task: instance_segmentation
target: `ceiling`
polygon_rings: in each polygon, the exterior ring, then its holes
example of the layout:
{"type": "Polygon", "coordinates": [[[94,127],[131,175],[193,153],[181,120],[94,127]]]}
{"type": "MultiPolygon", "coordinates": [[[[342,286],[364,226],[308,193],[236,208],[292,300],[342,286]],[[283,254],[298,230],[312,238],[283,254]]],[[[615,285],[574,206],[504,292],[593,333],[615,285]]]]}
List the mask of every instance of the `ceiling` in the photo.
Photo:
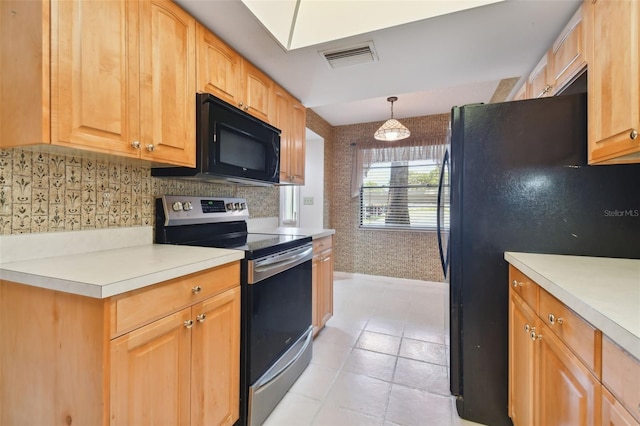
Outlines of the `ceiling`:
{"type": "MultiPolygon", "coordinates": [[[[509,0],[333,40],[290,50],[285,49],[240,0],[174,0],[199,21],[333,126],[386,120],[390,114],[390,105],[385,99],[390,96],[399,96],[394,105],[394,117],[398,119],[450,112],[451,106],[490,101],[502,81],[499,100],[518,89],[579,6],[582,0],[509,0]],[[372,41],[377,58],[375,62],[331,68],[319,52],[345,48],[372,41]]],[[[356,16],[339,16],[325,21],[327,26],[348,26],[345,22],[362,20],[372,5],[386,4],[389,15],[401,7],[418,6],[423,3],[474,2],[458,0],[312,0],[324,3],[352,3],[364,11],[356,16]]],[[[262,0],[264,4],[282,5],[283,0],[262,0]]]]}

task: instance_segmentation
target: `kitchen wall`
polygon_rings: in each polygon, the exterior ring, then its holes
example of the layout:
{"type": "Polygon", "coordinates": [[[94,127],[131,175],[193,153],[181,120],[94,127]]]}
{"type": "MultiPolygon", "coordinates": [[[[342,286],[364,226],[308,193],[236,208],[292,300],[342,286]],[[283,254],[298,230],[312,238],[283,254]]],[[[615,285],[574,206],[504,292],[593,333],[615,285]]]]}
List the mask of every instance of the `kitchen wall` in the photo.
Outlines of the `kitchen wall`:
{"type": "MultiPolygon", "coordinates": [[[[331,193],[331,227],[335,229],[335,270],[346,272],[435,281],[443,281],[443,275],[439,256],[436,232],[394,231],[383,231],[359,229],[359,198],[351,198],[350,187],[353,143],[361,145],[373,140],[373,134],[384,122],[377,122],[335,127],[334,131],[331,157],[333,169],[331,173],[324,173],[333,183],[333,189],[331,193]]],[[[431,136],[440,139],[445,137],[449,121],[449,113],[440,115],[402,119],[401,122],[411,130],[413,136],[431,136]]]]}
{"type": "MultiPolygon", "coordinates": [[[[278,217],[279,193],[277,188],[249,187],[150,177],[150,165],[141,161],[77,151],[46,152],[42,150],[9,149],[0,151],[0,234],[44,232],[61,232],[71,230],[150,225],[154,223],[154,199],[156,195],[168,194],[222,196],[235,196],[248,198],[252,218],[278,217]]],[[[351,143],[373,133],[382,122],[333,127],[312,111],[307,112],[307,127],[323,138],[325,147],[324,228],[335,228],[335,267],[337,271],[438,281],[442,280],[435,232],[399,232],[360,230],[358,226],[358,199],[350,199],[351,143]]],[[[402,122],[415,134],[439,134],[447,130],[449,115],[403,119],[402,122]]]]}
{"type": "Polygon", "coordinates": [[[334,128],[325,120],[310,109],[307,109],[306,126],[308,128],[324,139],[324,174],[325,178],[324,183],[324,197],[323,214],[324,228],[333,228],[331,201],[333,199],[334,181],[329,177],[333,176],[334,162],[332,154],[334,150],[334,128]]]}
{"type": "Polygon", "coordinates": [[[154,200],[156,195],[167,194],[247,197],[252,218],[278,217],[279,193],[276,187],[268,188],[194,182],[174,179],[163,179],[151,177],[149,164],[142,161],[77,151],[45,152],[41,150],[10,149],[0,151],[0,234],[48,232],[101,228],[154,225],[154,200]]]}

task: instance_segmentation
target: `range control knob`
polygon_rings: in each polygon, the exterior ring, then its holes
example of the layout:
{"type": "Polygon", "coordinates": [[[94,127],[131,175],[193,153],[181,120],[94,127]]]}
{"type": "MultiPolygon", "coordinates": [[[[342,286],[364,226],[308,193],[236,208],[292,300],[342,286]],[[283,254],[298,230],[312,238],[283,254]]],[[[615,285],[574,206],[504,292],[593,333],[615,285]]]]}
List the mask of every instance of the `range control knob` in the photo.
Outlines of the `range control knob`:
{"type": "Polygon", "coordinates": [[[234,205],[234,210],[240,210],[241,208],[241,207],[240,203],[236,202],[234,205]]]}
{"type": "Polygon", "coordinates": [[[229,212],[230,211],[234,210],[234,203],[228,203],[226,204],[226,208],[229,212]]]}
{"type": "Polygon", "coordinates": [[[242,204],[241,202],[241,210],[246,210],[247,208],[247,204],[243,202],[242,204]]]}
{"type": "Polygon", "coordinates": [[[183,205],[181,202],[177,201],[175,201],[172,205],[173,212],[174,211],[179,211],[183,210],[183,205]]]}
{"type": "Polygon", "coordinates": [[[185,201],[187,202],[183,202],[182,206],[184,211],[188,211],[193,210],[193,207],[191,202],[189,201],[185,201]]]}

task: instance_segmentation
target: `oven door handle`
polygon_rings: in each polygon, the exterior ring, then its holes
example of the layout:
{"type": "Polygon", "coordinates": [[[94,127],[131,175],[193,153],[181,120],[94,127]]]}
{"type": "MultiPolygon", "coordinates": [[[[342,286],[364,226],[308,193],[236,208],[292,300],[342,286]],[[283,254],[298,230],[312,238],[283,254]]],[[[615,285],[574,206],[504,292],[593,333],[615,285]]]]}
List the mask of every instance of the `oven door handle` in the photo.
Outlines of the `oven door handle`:
{"type": "Polygon", "coordinates": [[[288,252],[274,257],[262,260],[254,260],[248,262],[248,284],[253,284],[291,268],[312,259],[313,255],[313,247],[310,245],[297,250],[288,252]]]}
{"type": "Polygon", "coordinates": [[[313,326],[310,326],[305,332],[291,347],[269,370],[252,385],[252,389],[258,390],[267,386],[276,380],[285,373],[287,369],[299,359],[305,352],[308,346],[312,344],[313,338],[313,326]]]}

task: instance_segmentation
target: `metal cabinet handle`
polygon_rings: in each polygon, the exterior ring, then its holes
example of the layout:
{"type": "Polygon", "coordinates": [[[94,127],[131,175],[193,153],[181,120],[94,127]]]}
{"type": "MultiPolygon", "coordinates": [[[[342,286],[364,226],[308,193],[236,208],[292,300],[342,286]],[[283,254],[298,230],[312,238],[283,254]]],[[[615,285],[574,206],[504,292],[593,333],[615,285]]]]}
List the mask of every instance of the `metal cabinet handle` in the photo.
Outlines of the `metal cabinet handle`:
{"type": "Polygon", "coordinates": [[[147,151],[152,152],[154,151],[155,147],[153,144],[150,144],[146,145],[146,147],[147,151]]]}
{"type": "Polygon", "coordinates": [[[542,339],[542,335],[540,335],[536,334],[535,329],[535,327],[533,327],[530,332],[530,337],[532,341],[540,340],[542,339]]]}
{"type": "Polygon", "coordinates": [[[189,329],[193,327],[194,321],[192,320],[185,320],[183,324],[185,328],[189,329]]]}
{"type": "MultiPolygon", "coordinates": [[[[634,140],[638,137],[638,131],[636,129],[632,129],[632,131],[630,133],[630,137],[633,141],[634,140]]],[[[640,407],[639,408],[640,410],[640,407]]]]}
{"type": "Polygon", "coordinates": [[[244,105],[244,104],[242,101],[238,103],[238,105],[241,109],[244,105]]]}
{"type": "Polygon", "coordinates": [[[248,111],[249,108],[251,108],[247,105],[243,107],[244,112],[245,111],[248,111]]]}
{"type": "Polygon", "coordinates": [[[202,287],[198,285],[192,288],[192,293],[194,294],[198,294],[202,291],[202,287]]]}
{"type": "Polygon", "coordinates": [[[524,285],[522,282],[518,282],[517,280],[513,280],[512,284],[514,288],[521,287],[524,285]]]}
{"type": "Polygon", "coordinates": [[[206,314],[203,313],[198,315],[197,314],[196,318],[198,322],[202,323],[204,322],[206,318],[206,314]]]}
{"type": "Polygon", "coordinates": [[[136,140],[131,142],[131,147],[135,149],[139,149],[140,147],[140,142],[136,140]]]}
{"type": "Polygon", "coordinates": [[[551,325],[554,325],[556,322],[558,325],[562,325],[563,323],[563,319],[562,317],[558,317],[556,318],[554,314],[550,313],[548,316],[548,320],[551,325]]]}
{"type": "Polygon", "coordinates": [[[530,325],[529,324],[525,324],[524,327],[524,329],[525,333],[529,333],[531,329],[530,325]]]}

